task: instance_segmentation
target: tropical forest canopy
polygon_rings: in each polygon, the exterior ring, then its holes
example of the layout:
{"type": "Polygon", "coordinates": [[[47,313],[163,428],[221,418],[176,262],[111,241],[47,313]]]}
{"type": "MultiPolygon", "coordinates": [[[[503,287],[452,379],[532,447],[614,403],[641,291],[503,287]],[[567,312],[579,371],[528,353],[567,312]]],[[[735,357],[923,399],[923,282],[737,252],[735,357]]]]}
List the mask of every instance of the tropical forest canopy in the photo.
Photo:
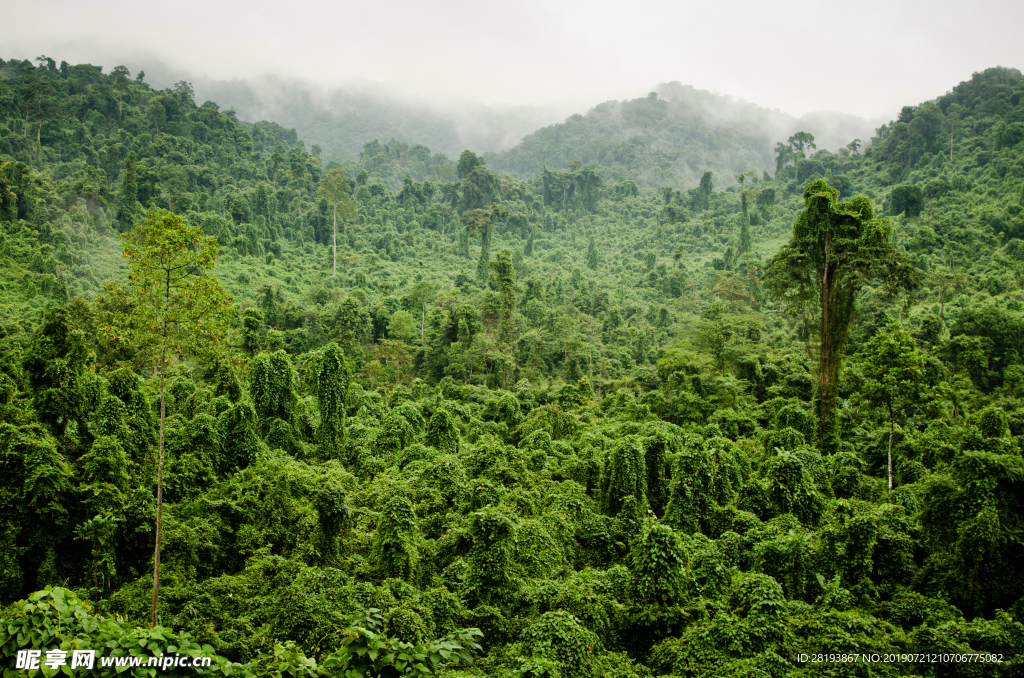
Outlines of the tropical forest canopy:
{"type": "Polygon", "coordinates": [[[1024,294],[1024,77],[1015,69],[990,68],[833,153],[806,130],[789,131],[748,162],[750,138],[727,124],[701,132],[658,96],[616,106],[656,137],[706,152],[693,166],[602,128],[603,110],[536,133],[506,155],[436,154],[425,145],[367,139],[358,160],[342,167],[280,124],[242,121],[213,102],[198,103],[188,82],[153,90],[142,74],[41,58],[0,63],[0,652],[9,669],[18,650],[92,647],[111,654],[205,653],[223,675],[773,676],[834,675],[895,676],[1020,675],[1024,643],[1024,294]],[[1003,664],[804,664],[798,655],[820,653],[994,653],[1003,664]],[[714,149],[736,149],[736,162],[714,160],[714,149]]]}

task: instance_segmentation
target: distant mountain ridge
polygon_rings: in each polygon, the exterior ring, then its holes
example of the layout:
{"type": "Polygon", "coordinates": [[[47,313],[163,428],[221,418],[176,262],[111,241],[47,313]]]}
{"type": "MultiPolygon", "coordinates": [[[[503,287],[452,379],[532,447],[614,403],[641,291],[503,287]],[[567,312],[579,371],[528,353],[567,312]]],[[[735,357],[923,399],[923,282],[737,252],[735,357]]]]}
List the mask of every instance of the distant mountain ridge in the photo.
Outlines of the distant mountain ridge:
{"type": "Polygon", "coordinates": [[[656,97],[606,102],[557,122],[560,114],[552,108],[536,106],[487,105],[471,103],[443,106],[400,96],[377,85],[356,85],[323,93],[307,83],[266,76],[255,80],[200,81],[195,84],[197,99],[211,99],[224,107],[233,107],[241,120],[255,121],[265,119],[296,130],[299,138],[323,148],[323,158],[354,167],[366,142],[397,140],[411,145],[420,144],[453,160],[466,148],[485,156],[489,168],[522,177],[536,176],[545,166],[564,169],[576,161],[599,165],[606,180],[631,179],[647,190],[669,185],[686,188],[696,185],[702,173],[709,170],[721,176],[752,170],[774,170],[774,144],[800,130],[814,134],[818,148],[836,149],[859,137],[865,143],[885,120],[868,120],[839,112],[815,112],[799,117],[676,82],[662,83],[653,90],[656,97]]]}

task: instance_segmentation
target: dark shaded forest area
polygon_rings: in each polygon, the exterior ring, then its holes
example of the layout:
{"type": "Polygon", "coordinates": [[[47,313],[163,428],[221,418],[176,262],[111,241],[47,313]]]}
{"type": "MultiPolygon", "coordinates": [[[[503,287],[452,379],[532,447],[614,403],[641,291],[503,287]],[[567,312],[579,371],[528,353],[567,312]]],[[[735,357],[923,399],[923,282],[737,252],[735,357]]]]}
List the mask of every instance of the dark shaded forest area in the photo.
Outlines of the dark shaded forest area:
{"type": "MultiPolygon", "coordinates": [[[[752,171],[764,158],[743,134],[674,127],[650,132],[750,160],[750,171],[720,175],[699,164],[689,169],[700,181],[657,186],[658,153],[630,160],[650,142],[604,138],[596,122],[547,128],[501,161],[531,168],[568,133],[594,157],[522,179],[487,169],[496,156],[448,158],[421,145],[369,140],[356,166],[342,167],[273,122],[246,123],[211,102],[196,104],[188,82],[157,92],[139,74],[41,59],[0,61],[0,651],[10,676],[18,649],[93,648],[115,656],[167,653],[213,656],[213,674],[268,676],[681,676],[1019,676],[1024,668],[1024,293],[1024,77],[1014,69],[990,68],[834,153],[800,132],[775,146],[775,174],[752,171]],[[901,655],[893,662],[811,663],[797,657],[822,653],[901,655]],[[912,653],[975,654],[981,661],[914,663],[912,653]]],[[[655,97],[629,103],[637,117],[664,105],[655,97]]]]}

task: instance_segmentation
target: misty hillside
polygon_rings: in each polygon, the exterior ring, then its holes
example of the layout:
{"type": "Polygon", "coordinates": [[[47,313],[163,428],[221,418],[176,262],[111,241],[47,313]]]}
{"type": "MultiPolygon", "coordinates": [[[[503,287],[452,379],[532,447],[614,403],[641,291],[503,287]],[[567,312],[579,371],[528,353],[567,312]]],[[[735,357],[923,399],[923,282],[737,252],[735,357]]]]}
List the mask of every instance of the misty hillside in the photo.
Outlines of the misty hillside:
{"type": "MultiPolygon", "coordinates": [[[[800,130],[814,134],[818,148],[836,150],[856,138],[866,141],[885,120],[869,121],[844,113],[816,112],[800,118],[672,81],[656,87],[657,98],[605,102],[554,125],[554,110],[530,106],[440,105],[429,101],[406,99],[377,86],[321,92],[305,82],[268,77],[260,79],[196,82],[196,98],[214,100],[223,108],[233,107],[241,121],[266,120],[295,129],[300,139],[321,146],[324,158],[352,168],[364,152],[364,144],[377,139],[383,146],[393,139],[408,146],[420,145],[454,160],[465,148],[484,155],[489,168],[523,178],[537,175],[545,165],[553,169],[567,169],[574,161],[599,165],[599,171],[609,179],[630,179],[646,192],[665,186],[692,188],[706,170],[722,175],[774,169],[774,145],[800,130]]],[[[398,160],[397,177],[380,175],[392,187],[406,174],[419,181],[440,176],[424,167],[398,160]]]]}
{"type": "Polygon", "coordinates": [[[575,161],[597,165],[607,180],[633,180],[643,189],[650,190],[665,186],[688,188],[695,186],[704,172],[711,171],[723,176],[753,170],[758,173],[775,170],[774,145],[800,130],[813,134],[820,149],[837,150],[855,139],[868,140],[881,121],[868,121],[849,114],[818,112],[799,118],[675,82],[661,85],[647,97],[628,101],[611,101],[598,105],[583,115],[577,115],[528,135],[519,145],[505,152],[486,154],[489,168],[523,177],[538,174],[544,167],[564,169],[575,161]]]}
{"type": "Polygon", "coordinates": [[[248,121],[268,120],[295,130],[306,143],[321,145],[326,159],[346,164],[362,152],[364,143],[376,139],[384,144],[392,139],[413,145],[420,144],[454,159],[467,148],[480,153],[511,148],[529,133],[557,119],[557,113],[544,107],[459,103],[443,104],[405,97],[378,86],[356,86],[324,92],[307,83],[267,76],[259,79],[222,81],[196,81],[196,98],[216,101],[223,108],[234,108],[239,118],[248,121]]]}

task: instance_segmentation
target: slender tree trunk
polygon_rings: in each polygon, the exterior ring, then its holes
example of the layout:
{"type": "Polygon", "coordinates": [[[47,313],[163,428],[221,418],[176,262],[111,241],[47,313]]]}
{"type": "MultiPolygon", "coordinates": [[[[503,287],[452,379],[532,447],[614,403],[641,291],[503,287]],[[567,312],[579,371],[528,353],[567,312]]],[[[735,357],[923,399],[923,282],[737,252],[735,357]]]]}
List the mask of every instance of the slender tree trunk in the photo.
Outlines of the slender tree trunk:
{"type": "Polygon", "coordinates": [[[168,330],[166,316],[169,307],[171,274],[168,269],[165,280],[165,300],[163,333],[158,367],[160,408],[159,429],[158,483],[157,492],[156,535],[155,541],[153,586],[150,624],[155,627],[158,622],[158,607],[160,562],[162,531],[162,488],[165,457],[165,421],[166,417],[165,398],[165,364],[167,357],[167,350],[168,330]]]}
{"type": "Polygon", "coordinates": [[[818,444],[822,454],[834,452],[835,440],[835,412],[839,366],[839,358],[836,345],[835,328],[834,280],[831,269],[831,239],[826,245],[825,263],[821,275],[821,301],[820,340],[818,375],[819,379],[817,398],[818,425],[818,444]]]}
{"type": "Polygon", "coordinates": [[[891,404],[888,407],[890,430],[888,445],[888,491],[891,493],[893,489],[893,457],[892,453],[894,429],[894,422],[891,404]]]}
{"type": "Polygon", "coordinates": [[[333,212],[333,253],[332,276],[336,276],[337,250],[337,239],[336,216],[336,205],[333,212]]]}
{"type": "Polygon", "coordinates": [[[424,340],[425,316],[425,302],[421,309],[421,344],[424,340]]]}
{"type": "Polygon", "coordinates": [[[158,606],[162,526],[162,486],[165,455],[165,384],[163,364],[166,359],[166,338],[160,353],[159,382],[160,412],[159,431],[158,485],[157,492],[156,535],[155,541],[153,582],[150,623],[155,627],[158,622],[158,606]]]}

